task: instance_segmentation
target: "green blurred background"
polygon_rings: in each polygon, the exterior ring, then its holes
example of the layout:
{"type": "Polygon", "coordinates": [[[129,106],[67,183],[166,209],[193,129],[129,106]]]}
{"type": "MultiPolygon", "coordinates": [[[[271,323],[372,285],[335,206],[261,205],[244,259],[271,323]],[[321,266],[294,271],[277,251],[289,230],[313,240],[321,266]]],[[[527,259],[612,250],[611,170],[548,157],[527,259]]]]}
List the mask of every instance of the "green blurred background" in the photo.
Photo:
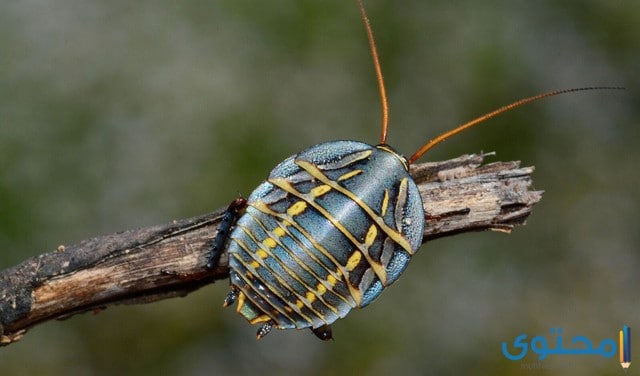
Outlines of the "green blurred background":
{"type": "MultiPolygon", "coordinates": [[[[577,93],[523,107],[442,144],[423,160],[440,160],[471,152],[496,151],[498,160],[522,160],[524,165],[536,165],[535,188],[547,191],[526,226],[509,235],[494,233],[467,234],[428,243],[414,259],[403,277],[373,304],[334,324],[335,342],[323,344],[307,331],[277,331],[256,343],[255,330],[231,309],[220,308],[229,286],[222,281],[189,296],[143,306],[117,307],[35,327],[22,341],[0,350],[1,375],[220,374],[388,375],[392,374],[528,374],[538,363],[534,353],[515,363],[501,355],[501,342],[511,343],[519,334],[544,335],[552,344],[551,327],[563,327],[565,338],[584,334],[596,343],[605,338],[615,338],[623,323],[640,330],[638,291],[640,258],[640,150],[640,1],[394,1],[372,0],[366,2],[377,40],[391,106],[390,144],[408,155],[437,133],[516,99],[552,89],[598,85],[622,85],[627,91],[577,93]]],[[[379,142],[379,99],[365,33],[354,0],[257,1],[239,0],[163,2],[145,1],[6,1],[0,2],[0,270],[63,244],[72,244],[89,237],[201,214],[225,206],[238,192],[247,195],[281,159],[313,144],[337,138],[379,142]]],[[[621,374],[616,357],[553,356],[543,362],[549,375],[621,374]]]]}

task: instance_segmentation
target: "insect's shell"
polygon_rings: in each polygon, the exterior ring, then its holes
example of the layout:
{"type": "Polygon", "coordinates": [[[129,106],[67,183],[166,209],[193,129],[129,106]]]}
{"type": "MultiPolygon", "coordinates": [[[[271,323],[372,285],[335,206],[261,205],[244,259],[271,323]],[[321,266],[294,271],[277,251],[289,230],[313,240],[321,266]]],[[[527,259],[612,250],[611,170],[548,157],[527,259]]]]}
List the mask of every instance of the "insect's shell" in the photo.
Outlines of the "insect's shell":
{"type": "Polygon", "coordinates": [[[229,251],[231,284],[238,293],[238,311],[251,323],[271,322],[276,328],[318,328],[345,316],[353,308],[366,306],[398,278],[421,243],[424,225],[424,214],[418,189],[408,173],[407,160],[385,145],[375,146],[353,141],[334,141],[316,145],[288,158],[273,169],[268,178],[248,198],[246,211],[238,220],[230,236],[229,251]]]}

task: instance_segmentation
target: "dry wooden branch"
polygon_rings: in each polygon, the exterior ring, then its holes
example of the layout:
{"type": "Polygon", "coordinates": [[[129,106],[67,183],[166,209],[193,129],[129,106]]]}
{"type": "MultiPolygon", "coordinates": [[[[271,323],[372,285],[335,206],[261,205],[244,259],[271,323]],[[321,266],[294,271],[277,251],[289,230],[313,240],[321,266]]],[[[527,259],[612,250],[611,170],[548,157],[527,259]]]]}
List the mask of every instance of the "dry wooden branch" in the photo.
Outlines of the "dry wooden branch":
{"type": "MultiPolygon", "coordinates": [[[[66,318],[77,313],[101,309],[114,304],[140,304],[187,294],[205,285],[228,276],[227,255],[223,255],[216,270],[205,269],[209,249],[215,234],[222,210],[205,215],[141,229],[131,230],[85,240],[73,246],[60,246],[57,250],[31,258],[16,266],[0,272],[0,345],[7,345],[20,339],[28,329],[47,320],[66,318]]],[[[427,222],[423,242],[440,237],[468,231],[493,230],[508,232],[516,225],[522,225],[536,203],[541,199],[542,192],[530,191],[532,167],[520,168],[518,162],[499,162],[481,165],[485,155],[467,155],[447,161],[414,165],[410,173],[418,185],[423,199],[427,222]]]]}

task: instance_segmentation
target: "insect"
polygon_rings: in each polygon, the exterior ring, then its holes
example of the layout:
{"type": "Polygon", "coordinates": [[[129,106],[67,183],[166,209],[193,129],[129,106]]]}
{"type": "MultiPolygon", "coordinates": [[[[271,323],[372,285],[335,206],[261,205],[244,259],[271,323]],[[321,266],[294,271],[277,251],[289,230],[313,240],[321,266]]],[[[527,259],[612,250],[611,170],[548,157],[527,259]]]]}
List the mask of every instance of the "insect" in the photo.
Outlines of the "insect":
{"type": "Polygon", "coordinates": [[[508,110],[536,100],[560,94],[597,88],[580,88],[554,91],[523,99],[486,114],[440,135],[424,145],[407,159],[386,144],[388,125],[388,108],[383,78],[371,27],[361,0],[357,1],[365,27],[373,59],[382,105],[382,132],[378,146],[354,141],[335,141],[318,144],[287,158],[273,169],[267,179],[256,188],[247,199],[237,198],[229,206],[224,214],[212,247],[208,267],[213,268],[224,250],[228,250],[231,290],[224,302],[225,307],[237,303],[237,311],[252,324],[261,324],[256,334],[259,340],[273,329],[309,328],[322,340],[332,339],[331,324],[340,318],[344,318],[352,309],[365,307],[378,297],[383,290],[398,279],[422,243],[425,215],[418,188],[409,174],[409,167],[431,148],[448,138],[508,110]]]}

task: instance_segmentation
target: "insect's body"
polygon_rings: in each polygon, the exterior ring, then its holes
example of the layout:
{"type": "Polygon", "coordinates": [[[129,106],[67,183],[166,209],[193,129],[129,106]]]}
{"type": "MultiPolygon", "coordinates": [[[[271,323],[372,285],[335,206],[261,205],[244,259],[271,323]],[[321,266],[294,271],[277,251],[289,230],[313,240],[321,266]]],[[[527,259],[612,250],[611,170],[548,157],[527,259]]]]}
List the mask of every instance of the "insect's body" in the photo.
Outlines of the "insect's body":
{"type": "Polygon", "coordinates": [[[353,141],[337,141],[318,144],[287,159],[274,168],[268,178],[247,199],[239,198],[233,201],[222,217],[207,267],[214,268],[225,248],[229,255],[231,291],[225,301],[225,307],[238,300],[238,310],[249,322],[262,324],[257,335],[260,339],[274,327],[281,329],[310,327],[319,338],[326,340],[332,337],[330,324],[348,314],[351,309],[366,306],[399,277],[422,242],[425,214],[417,187],[408,172],[409,166],[434,146],[450,137],[499,114],[527,103],[559,94],[607,87],[580,88],[554,91],[523,99],[472,120],[438,136],[425,144],[407,160],[386,145],[388,112],[385,90],[372,33],[362,2],[358,1],[370,44],[381,96],[383,115],[380,145],[375,146],[353,141]]]}
{"type": "Polygon", "coordinates": [[[238,311],[252,323],[267,323],[278,328],[321,328],[343,317],[353,308],[366,306],[398,278],[421,243],[424,225],[424,214],[418,189],[409,175],[407,160],[383,144],[376,147],[354,141],[336,141],[316,145],[281,162],[269,176],[247,199],[245,212],[238,220],[230,236],[228,247],[231,285],[238,295],[238,311]]]}

